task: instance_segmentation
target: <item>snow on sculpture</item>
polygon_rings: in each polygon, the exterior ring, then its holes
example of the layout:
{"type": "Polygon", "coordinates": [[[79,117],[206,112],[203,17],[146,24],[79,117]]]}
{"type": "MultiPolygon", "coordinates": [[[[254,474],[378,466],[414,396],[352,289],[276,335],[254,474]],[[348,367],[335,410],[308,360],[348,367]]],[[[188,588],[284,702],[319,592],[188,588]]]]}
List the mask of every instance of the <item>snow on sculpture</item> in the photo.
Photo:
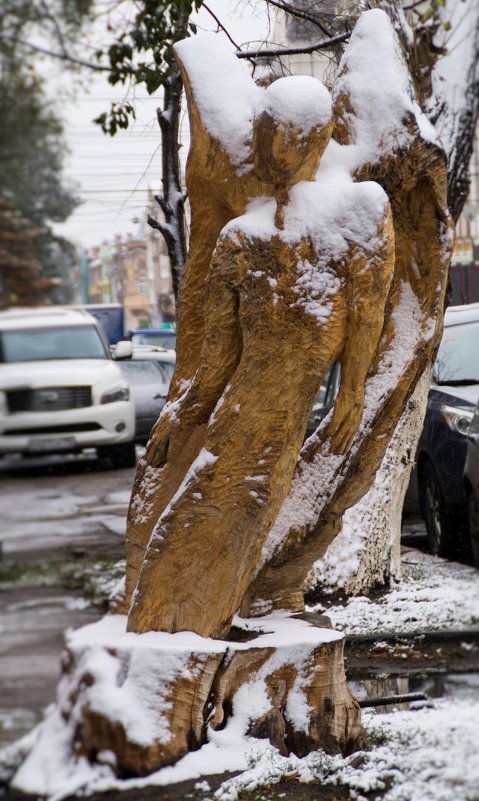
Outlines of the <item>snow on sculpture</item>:
{"type": "Polygon", "coordinates": [[[143,775],[181,759],[189,750],[221,746],[249,749],[252,738],[267,738],[278,753],[303,755],[316,748],[346,752],[361,744],[360,710],[345,684],[342,635],[329,629],[327,620],[305,614],[301,586],[313,562],[340,530],[342,514],[369,488],[402,411],[438,339],[452,230],[445,202],[445,159],[418,109],[395,35],[385,13],[376,9],[362,14],[342,62],[331,109],[327,92],[314,78],[284,78],[261,91],[229,48],[206,36],[189,38],[175,47],[186,88],[192,135],[186,178],[192,211],[191,244],[180,292],[177,363],[169,398],[137,471],[128,518],[126,578],[104,620],[70,635],[57,704],[36,735],[36,743],[13,784],[21,789],[42,794],[58,791],[67,778],[73,791],[86,777],[143,775]],[[335,361],[341,362],[341,385],[334,411],[298,455],[309,412],[326,369],[335,361]]]}

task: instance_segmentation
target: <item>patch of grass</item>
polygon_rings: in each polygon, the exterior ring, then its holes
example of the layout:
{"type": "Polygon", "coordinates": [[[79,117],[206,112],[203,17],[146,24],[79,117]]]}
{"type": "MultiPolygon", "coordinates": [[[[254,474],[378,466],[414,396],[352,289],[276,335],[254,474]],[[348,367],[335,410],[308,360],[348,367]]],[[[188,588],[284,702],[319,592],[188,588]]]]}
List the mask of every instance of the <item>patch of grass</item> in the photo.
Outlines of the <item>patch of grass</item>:
{"type": "Polygon", "coordinates": [[[328,785],[318,782],[302,783],[295,781],[284,780],[276,784],[259,787],[252,790],[241,790],[238,796],[239,801],[349,801],[351,796],[347,787],[335,785],[337,786],[328,785]]]}
{"type": "Polygon", "coordinates": [[[125,567],[124,561],[82,559],[81,561],[75,560],[61,560],[50,562],[39,562],[23,565],[12,562],[0,562],[0,589],[5,590],[14,587],[58,587],[69,590],[81,590],[93,605],[103,606],[113,588],[123,575],[125,567]]]}
{"type": "Polygon", "coordinates": [[[363,751],[370,751],[378,747],[385,745],[389,742],[387,734],[383,731],[379,729],[374,729],[366,731],[366,737],[363,746],[363,751]]]}

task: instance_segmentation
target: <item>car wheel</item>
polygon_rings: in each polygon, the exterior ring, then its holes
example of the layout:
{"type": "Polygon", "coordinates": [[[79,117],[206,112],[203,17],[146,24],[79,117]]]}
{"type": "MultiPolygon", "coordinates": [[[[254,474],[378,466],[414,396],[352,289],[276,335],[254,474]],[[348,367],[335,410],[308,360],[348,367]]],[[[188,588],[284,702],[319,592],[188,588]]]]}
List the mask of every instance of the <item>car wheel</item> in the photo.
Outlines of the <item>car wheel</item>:
{"type": "Polygon", "coordinates": [[[451,537],[450,522],[446,505],[433,466],[427,461],[422,468],[420,482],[420,500],[422,513],[425,520],[429,549],[432,554],[442,556],[446,555],[451,537]]]}
{"type": "Polygon", "coordinates": [[[136,455],[135,444],[131,442],[114,445],[105,446],[98,449],[98,456],[101,461],[106,460],[110,463],[110,466],[117,469],[134,467],[136,464],[136,455]]]}
{"type": "Polygon", "coordinates": [[[468,516],[469,531],[473,562],[477,566],[479,567],[479,506],[478,499],[474,492],[468,492],[467,500],[468,516]]]}

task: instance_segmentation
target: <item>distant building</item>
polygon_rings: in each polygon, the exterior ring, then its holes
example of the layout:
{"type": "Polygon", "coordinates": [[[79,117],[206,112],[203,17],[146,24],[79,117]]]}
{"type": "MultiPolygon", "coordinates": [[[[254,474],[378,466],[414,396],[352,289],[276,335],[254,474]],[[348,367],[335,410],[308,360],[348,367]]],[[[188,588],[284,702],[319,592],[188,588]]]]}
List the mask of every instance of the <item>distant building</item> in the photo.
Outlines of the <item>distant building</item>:
{"type": "MultiPolygon", "coordinates": [[[[331,83],[334,73],[334,68],[339,62],[340,52],[338,48],[337,60],[329,53],[319,51],[315,53],[288,55],[281,57],[281,63],[278,58],[269,63],[271,68],[276,75],[310,75],[322,81],[327,85],[331,83]]],[[[321,35],[321,31],[313,21],[293,16],[282,10],[277,10],[275,18],[271,44],[287,47],[297,47],[306,46],[319,39],[321,35]]],[[[289,5],[300,11],[304,11],[324,25],[336,35],[344,31],[343,21],[348,13],[348,8],[354,8],[354,3],[348,1],[338,2],[334,0],[290,0],[289,5]]]]}
{"type": "Polygon", "coordinates": [[[86,268],[88,283],[87,298],[86,302],[91,303],[112,303],[110,274],[111,270],[112,245],[104,241],[102,244],[91,249],[87,255],[86,262],[86,268]]]}
{"type": "Polygon", "coordinates": [[[470,164],[470,177],[471,181],[469,195],[456,228],[456,242],[450,274],[453,292],[452,303],[459,304],[479,301],[479,126],[476,130],[474,150],[470,164]]]}
{"type": "Polygon", "coordinates": [[[125,312],[125,326],[126,330],[141,327],[152,327],[152,308],[154,301],[151,290],[147,267],[147,252],[145,240],[128,235],[125,239],[116,239],[111,262],[111,281],[113,300],[123,304],[125,312]]]}
{"type": "Polygon", "coordinates": [[[93,303],[103,303],[118,302],[123,304],[125,312],[125,326],[127,331],[142,327],[156,327],[163,322],[172,322],[175,318],[175,307],[169,260],[165,243],[159,232],[153,229],[145,223],[141,223],[136,235],[129,234],[125,237],[117,236],[113,243],[105,243],[91,249],[84,258],[83,267],[83,291],[84,302],[93,303]]]}

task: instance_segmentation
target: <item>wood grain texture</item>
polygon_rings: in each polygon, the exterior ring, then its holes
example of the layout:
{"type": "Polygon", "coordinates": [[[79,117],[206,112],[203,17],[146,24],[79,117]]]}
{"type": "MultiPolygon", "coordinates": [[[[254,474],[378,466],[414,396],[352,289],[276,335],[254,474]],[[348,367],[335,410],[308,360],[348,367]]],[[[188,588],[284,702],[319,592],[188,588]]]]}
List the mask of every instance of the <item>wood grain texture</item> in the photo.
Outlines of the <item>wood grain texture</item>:
{"type": "MultiPolygon", "coordinates": [[[[193,147],[189,151],[186,168],[186,183],[191,210],[190,243],[181,283],[177,311],[176,365],[168,396],[168,403],[172,405],[183,395],[185,383],[191,380],[200,365],[205,331],[205,313],[209,284],[211,260],[221,229],[229,220],[243,213],[249,199],[267,192],[267,188],[256,178],[252,168],[252,155],[249,164],[234,165],[225,149],[209,133],[203,122],[200,108],[193,94],[188,74],[178,55],[176,56],[185,86],[193,147]]],[[[205,432],[198,428],[195,435],[180,447],[174,448],[174,416],[166,410],[152,431],[146,455],[138,464],[127,522],[126,553],[127,561],[125,597],[115,602],[114,609],[122,614],[128,609],[147,545],[154,526],[181,483],[188,468],[198,453],[204,441],[205,432]],[[170,443],[170,431],[173,435],[171,445],[165,449],[164,442],[170,443]]]]}

